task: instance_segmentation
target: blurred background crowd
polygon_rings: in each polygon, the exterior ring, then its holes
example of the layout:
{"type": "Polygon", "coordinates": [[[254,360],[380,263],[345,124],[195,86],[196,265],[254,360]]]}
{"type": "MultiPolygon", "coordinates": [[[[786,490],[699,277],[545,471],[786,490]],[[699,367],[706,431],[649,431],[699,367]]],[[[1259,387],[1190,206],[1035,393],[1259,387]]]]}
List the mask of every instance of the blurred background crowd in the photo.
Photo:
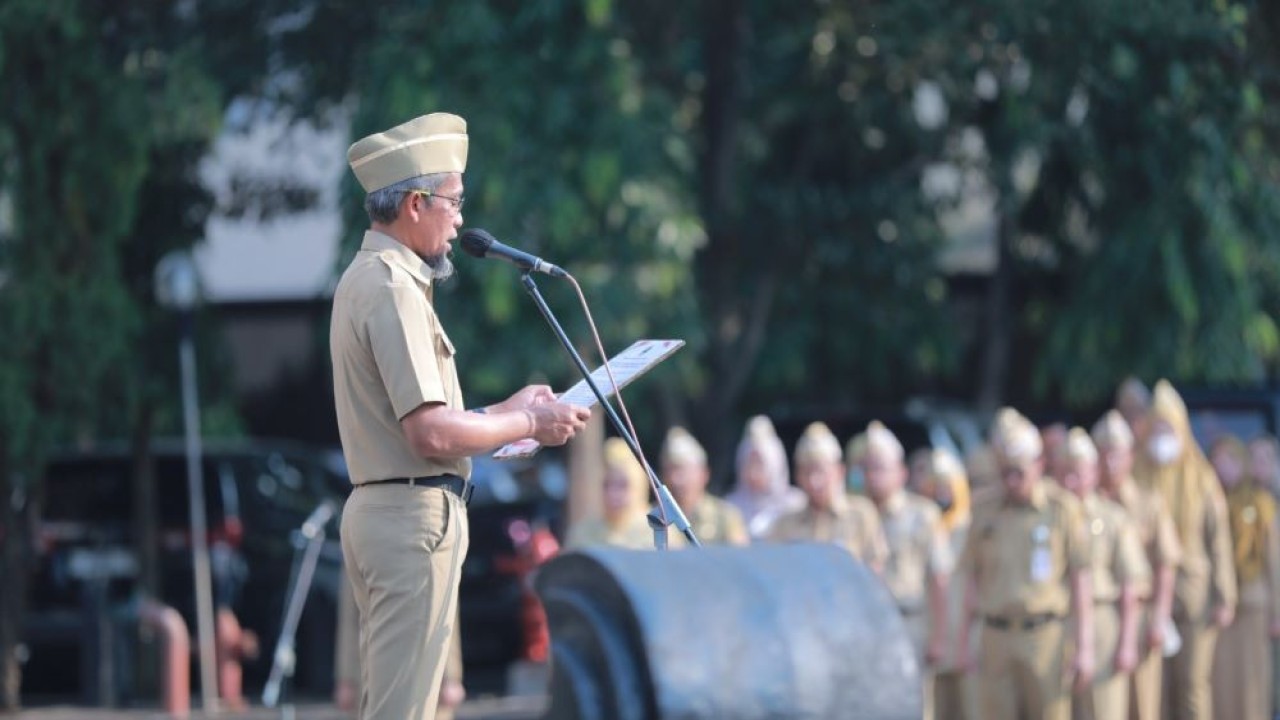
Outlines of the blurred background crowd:
{"type": "MultiPolygon", "coordinates": [[[[1280,647],[1280,534],[1275,499],[1280,489],[1280,443],[1267,431],[1242,438],[1223,425],[1202,421],[1198,438],[1185,400],[1166,380],[1153,391],[1132,377],[1117,390],[1115,405],[1087,428],[1055,422],[1038,426],[1008,406],[997,411],[986,440],[959,454],[953,445],[920,445],[908,453],[895,434],[876,419],[842,445],[823,422],[807,426],[789,455],[767,416],[749,419],[736,449],[733,487],[722,497],[708,492],[707,454],[684,428],[671,428],[661,451],[660,472],[704,543],[830,542],[842,546],[879,575],[895,602],[917,650],[925,680],[926,718],[1074,717],[1079,718],[1272,718],[1280,706],[1272,656],[1280,647]],[[1082,652],[1093,656],[1083,672],[1077,662],[1082,652]],[[1086,623],[1085,636],[1071,636],[1086,623]]],[[[607,545],[651,549],[649,479],[620,438],[607,440],[599,506],[568,528],[568,547],[607,545]]]]}
{"type": "MultiPolygon", "coordinates": [[[[1175,382],[1214,479],[1250,478],[1272,487],[1259,462],[1278,426],[1280,347],[1280,5],[1263,2],[1017,1],[713,0],[676,6],[607,0],[358,3],[345,0],[3,0],[0,16],[0,709],[69,695],[94,704],[126,704],[155,696],[155,638],[137,628],[149,597],[176,608],[194,632],[193,545],[207,544],[227,692],[257,693],[269,669],[309,513],[349,492],[337,445],[327,333],[332,287],[367,222],[343,157],[350,140],[436,109],[466,116],[471,143],[465,222],[572,271],[592,304],[607,349],[644,337],[684,339],[688,345],[636,385],[633,416],[646,450],[678,460],[665,480],[685,493],[705,539],[796,538],[815,531],[794,515],[825,488],[844,519],[820,530],[893,579],[893,525],[875,504],[877,419],[902,447],[911,490],[929,501],[949,533],[979,515],[980,488],[999,485],[988,443],[1002,407],[1015,407],[1042,430],[1047,476],[1063,481],[1073,426],[1091,430],[1113,403],[1132,425],[1147,415],[1158,377],[1175,382]],[[208,537],[192,533],[185,429],[198,424],[208,537]],[[810,455],[828,463],[820,473],[798,467],[810,455]],[[737,450],[744,433],[759,456],[737,450]],[[679,470],[704,456],[705,471],[679,470]]],[[[598,424],[594,437],[517,464],[477,461],[472,553],[463,579],[462,656],[472,694],[510,689],[512,668],[546,657],[527,573],[560,545],[644,536],[639,520],[587,520],[602,504],[640,506],[640,489],[598,469],[611,451],[598,424]]],[[[578,379],[508,266],[463,260],[435,301],[455,343],[468,405],[487,405],[528,381],[565,388],[578,379]]],[[[331,696],[341,573],[331,530],[298,631],[297,693],[331,696]]],[[[576,341],[587,337],[570,290],[546,280],[543,290],[576,341]]],[[[956,540],[922,554],[927,567],[958,570],[970,563],[956,540]]],[[[1227,522],[1265,524],[1266,508],[1234,507],[1227,497],[1227,522]]],[[[1136,479],[1150,450],[1151,428],[1133,426],[1136,479]]]]}

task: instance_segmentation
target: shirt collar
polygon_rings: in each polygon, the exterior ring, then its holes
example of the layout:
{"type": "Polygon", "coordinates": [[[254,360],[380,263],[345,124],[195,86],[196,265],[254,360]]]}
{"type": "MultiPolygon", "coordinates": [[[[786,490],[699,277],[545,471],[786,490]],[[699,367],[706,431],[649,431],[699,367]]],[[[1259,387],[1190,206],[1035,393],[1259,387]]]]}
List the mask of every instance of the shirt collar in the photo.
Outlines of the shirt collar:
{"type": "Polygon", "coordinates": [[[389,235],[370,229],[365,232],[360,251],[372,252],[404,269],[426,288],[430,288],[432,272],[430,266],[404,244],[389,235]]]}

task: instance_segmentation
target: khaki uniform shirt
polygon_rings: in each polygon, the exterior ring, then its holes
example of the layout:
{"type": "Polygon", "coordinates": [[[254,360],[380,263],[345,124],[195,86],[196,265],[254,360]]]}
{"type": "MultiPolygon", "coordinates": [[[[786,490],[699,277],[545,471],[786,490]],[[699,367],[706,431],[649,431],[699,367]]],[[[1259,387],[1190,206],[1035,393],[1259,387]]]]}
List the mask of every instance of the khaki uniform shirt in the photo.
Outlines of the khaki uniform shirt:
{"type": "Polygon", "coordinates": [[[455,366],[454,349],[432,306],[430,270],[418,256],[393,238],[371,230],[366,232],[361,248],[341,278],[334,295],[330,342],[333,365],[336,413],[342,445],[353,484],[382,479],[453,474],[468,478],[471,470],[470,458],[423,458],[416,454],[405,436],[399,421],[424,403],[439,403],[455,409],[465,408],[455,366]]]}
{"type": "Polygon", "coordinates": [[[770,532],[770,540],[781,542],[822,542],[833,543],[847,549],[853,556],[877,571],[881,571],[888,557],[888,548],[879,516],[873,504],[863,496],[842,496],[831,509],[822,511],[807,507],[783,515],[775,523],[770,532]]]}
{"type": "Polygon", "coordinates": [[[953,564],[952,555],[945,536],[940,529],[940,512],[935,502],[919,495],[902,490],[890,497],[878,510],[888,549],[888,556],[882,578],[904,613],[917,613],[925,610],[927,605],[928,579],[937,575],[950,573],[953,564]]]}
{"type": "Polygon", "coordinates": [[[1094,600],[1099,603],[1114,603],[1118,601],[1124,585],[1142,583],[1145,588],[1150,586],[1151,570],[1137,538],[1137,533],[1127,513],[1117,504],[1094,493],[1082,501],[1087,530],[1090,537],[1091,557],[1090,565],[1094,600]]]}
{"type": "Polygon", "coordinates": [[[1115,500],[1128,514],[1139,543],[1143,549],[1151,572],[1150,580],[1140,581],[1137,586],[1139,596],[1148,601],[1153,590],[1154,574],[1161,568],[1166,566],[1176,568],[1181,561],[1181,545],[1171,517],[1161,498],[1152,491],[1142,489],[1130,479],[1120,484],[1115,500]]]}
{"type": "Polygon", "coordinates": [[[970,573],[977,587],[978,613],[989,617],[1014,618],[1043,614],[1066,615],[1070,608],[1070,576],[1073,571],[1088,569],[1090,558],[1088,541],[1079,500],[1042,478],[1033,491],[1030,504],[1022,505],[1002,500],[986,504],[980,514],[975,515],[959,567],[959,572],[970,573]]]}
{"type": "MultiPolygon", "coordinates": [[[[749,541],[745,523],[739,510],[723,499],[708,494],[694,507],[681,507],[699,542],[704,545],[747,545],[749,541]]],[[[682,533],[677,532],[672,524],[668,534],[669,547],[675,548],[688,546],[682,533]]]]}

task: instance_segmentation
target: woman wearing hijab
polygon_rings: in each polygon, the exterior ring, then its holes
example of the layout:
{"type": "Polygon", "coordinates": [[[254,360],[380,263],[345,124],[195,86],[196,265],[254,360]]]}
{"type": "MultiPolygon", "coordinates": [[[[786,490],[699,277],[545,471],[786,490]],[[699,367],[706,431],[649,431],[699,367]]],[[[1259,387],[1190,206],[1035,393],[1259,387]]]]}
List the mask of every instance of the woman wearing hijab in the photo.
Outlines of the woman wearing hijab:
{"type": "Polygon", "coordinates": [[[587,518],[570,528],[566,544],[569,549],[595,545],[606,545],[636,549],[653,549],[653,534],[647,523],[649,488],[648,479],[643,469],[635,459],[625,441],[619,438],[610,438],[604,444],[605,471],[603,477],[603,515],[587,518]]]}
{"type": "Polygon", "coordinates": [[[1183,552],[1174,585],[1173,621],[1182,640],[1181,650],[1168,661],[1166,668],[1166,717],[1176,720],[1201,720],[1213,717],[1210,679],[1218,633],[1231,623],[1236,608],[1237,590],[1225,500],[1215,473],[1192,434],[1186,406],[1174,388],[1163,379],[1155,386],[1142,449],[1135,461],[1133,475],[1140,487],[1155,490],[1170,512],[1183,552]]]}
{"type": "Polygon", "coordinates": [[[746,524],[748,533],[753,541],[765,538],[773,522],[780,516],[804,506],[804,496],[802,491],[790,485],[788,463],[784,446],[771,422],[765,415],[751,417],[747,424],[736,453],[736,486],[725,499],[740,511],[746,524]]]}
{"type": "Polygon", "coordinates": [[[1213,443],[1211,459],[1226,493],[1227,511],[1232,540],[1239,599],[1234,620],[1221,634],[1217,645],[1212,675],[1215,718],[1237,718],[1241,720],[1266,720],[1271,717],[1272,663],[1269,639],[1280,629],[1277,602],[1280,597],[1280,547],[1277,543],[1276,504],[1267,487],[1247,473],[1248,461],[1246,448],[1238,438],[1227,434],[1213,443]]]}
{"type": "MultiPolygon", "coordinates": [[[[935,720],[978,720],[976,674],[967,672],[964,665],[967,654],[959,645],[961,634],[958,627],[963,617],[966,579],[956,577],[948,584],[947,607],[947,628],[943,654],[935,665],[933,706],[935,720]]],[[[966,471],[958,458],[947,449],[935,449],[930,452],[930,460],[921,486],[922,494],[936,502],[941,512],[939,524],[947,539],[954,557],[959,557],[963,550],[971,522],[969,485],[966,471]]],[[[978,628],[971,628],[969,636],[976,641],[978,628]]]]}

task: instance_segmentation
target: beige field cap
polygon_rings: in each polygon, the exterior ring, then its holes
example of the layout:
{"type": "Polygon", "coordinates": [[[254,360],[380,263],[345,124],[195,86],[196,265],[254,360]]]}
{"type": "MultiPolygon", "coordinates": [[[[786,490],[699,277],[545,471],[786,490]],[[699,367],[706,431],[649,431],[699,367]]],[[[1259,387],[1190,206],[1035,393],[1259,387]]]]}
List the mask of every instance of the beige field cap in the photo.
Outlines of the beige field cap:
{"type": "Polygon", "coordinates": [[[421,116],[385,131],[368,136],[351,145],[347,154],[349,165],[366,192],[373,192],[404,180],[422,175],[445,172],[465,172],[468,151],[468,139],[465,120],[457,115],[445,113],[432,113],[421,116]]]}
{"type": "Polygon", "coordinates": [[[798,465],[805,463],[842,463],[842,452],[838,441],[827,425],[821,422],[814,422],[808,426],[801,437],[797,442],[794,454],[794,462],[798,465]]]}

